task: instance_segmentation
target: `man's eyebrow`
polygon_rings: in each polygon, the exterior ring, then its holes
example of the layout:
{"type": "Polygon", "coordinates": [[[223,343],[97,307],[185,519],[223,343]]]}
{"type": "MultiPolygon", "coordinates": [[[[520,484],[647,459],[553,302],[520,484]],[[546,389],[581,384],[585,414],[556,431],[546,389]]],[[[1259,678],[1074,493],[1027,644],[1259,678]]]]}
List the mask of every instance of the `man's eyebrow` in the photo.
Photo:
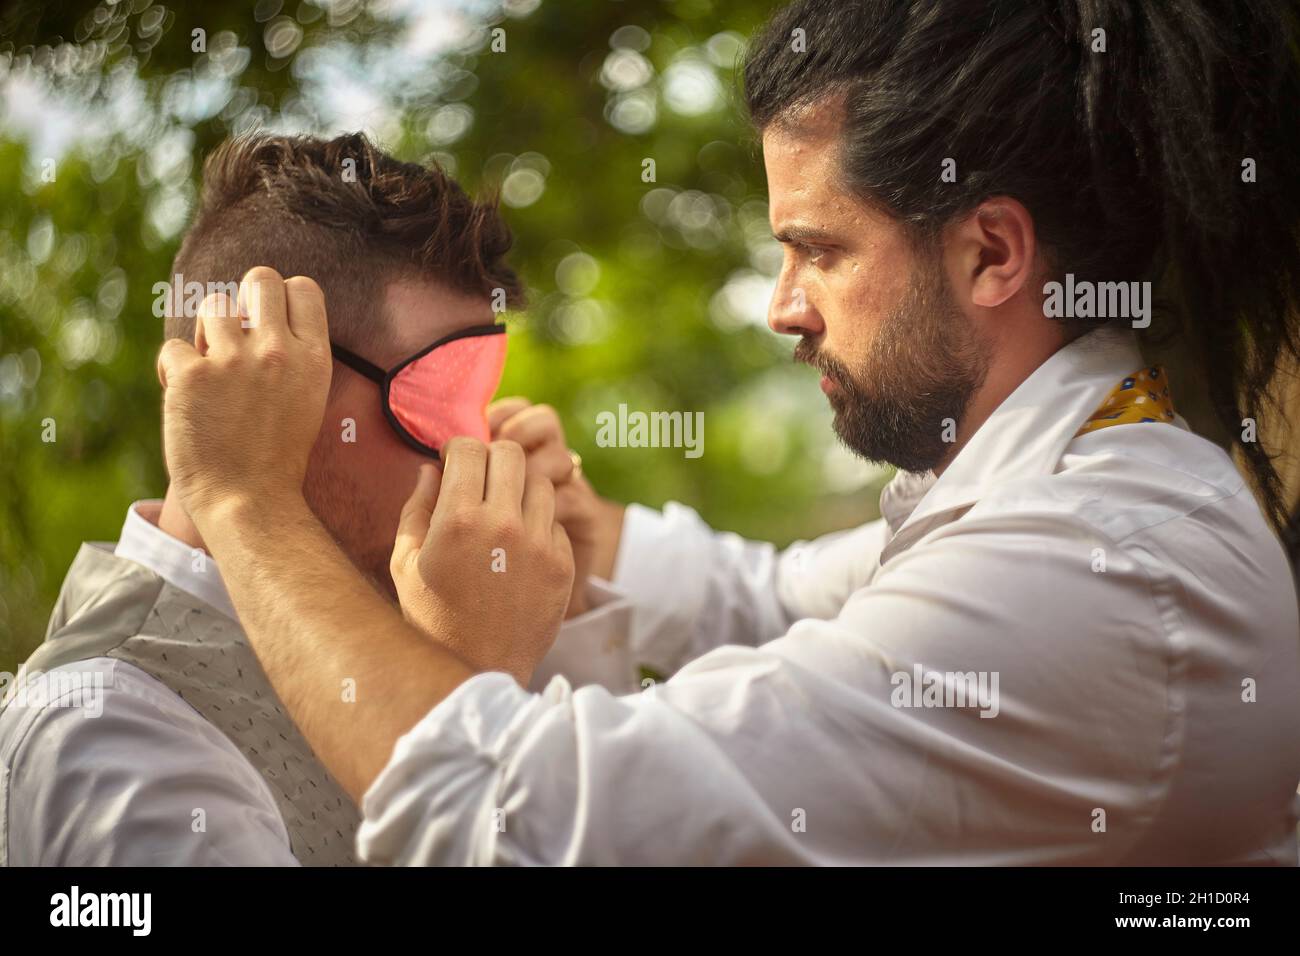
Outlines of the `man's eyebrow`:
{"type": "Polygon", "coordinates": [[[830,244],[834,244],[835,238],[831,233],[810,226],[792,225],[773,233],[774,238],[781,243],[830,244]]]}

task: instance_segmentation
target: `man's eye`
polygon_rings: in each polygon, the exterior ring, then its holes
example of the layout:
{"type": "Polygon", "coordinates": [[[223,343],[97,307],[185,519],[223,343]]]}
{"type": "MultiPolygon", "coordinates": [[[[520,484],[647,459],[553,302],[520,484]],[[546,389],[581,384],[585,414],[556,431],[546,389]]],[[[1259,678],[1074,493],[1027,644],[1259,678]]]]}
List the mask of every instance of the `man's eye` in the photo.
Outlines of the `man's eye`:
{"type": "Polygon", "coordinates": [[[812,246],[801,246],[801,250],[806,258],[808,262],[815,264],[830,252],[830,250],[822,247],[812,246]]]}
{"type": "Polygon", "coordinates": [[[822,247],[814,246],[801,242],[786,240],[787,247],[795,256],[808,262],[815,264],[833,250],[822,247]]]}

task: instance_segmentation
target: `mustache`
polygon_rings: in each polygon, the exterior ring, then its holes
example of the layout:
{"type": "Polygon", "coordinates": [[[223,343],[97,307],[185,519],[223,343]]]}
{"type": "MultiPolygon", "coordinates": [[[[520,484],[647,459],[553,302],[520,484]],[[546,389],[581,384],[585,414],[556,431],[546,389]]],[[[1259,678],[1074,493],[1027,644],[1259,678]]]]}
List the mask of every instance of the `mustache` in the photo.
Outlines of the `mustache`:
{"type": "Polygon", "coordinates": [[[795,362],[806,364],[818,370],[833,382],[839,385],[849,385],[853,381],[846,368],[834,359],[824,353],[813,338],[804,335],[796,345],[793,357],[795,362]]]}

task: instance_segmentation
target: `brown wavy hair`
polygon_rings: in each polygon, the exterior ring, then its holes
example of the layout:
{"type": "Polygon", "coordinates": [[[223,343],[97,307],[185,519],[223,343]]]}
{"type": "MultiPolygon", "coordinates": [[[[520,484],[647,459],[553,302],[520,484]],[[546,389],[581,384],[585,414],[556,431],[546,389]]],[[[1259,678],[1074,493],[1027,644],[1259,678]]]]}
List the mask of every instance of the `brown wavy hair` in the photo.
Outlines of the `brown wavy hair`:
{"type": "MultiPolygon", "coordinates": [[[[477,202],[440,167],[401,162],[378,149],[360,132],[326,140],[307,136],[249,135],[225,141],[206,158],[200,203],[173,263],[172,273],[187,283],[235,283],[253,266],[269,266],[285,276],[305,275],[315,279],[324,291],[333,340],[360,349],[382,337],[384,325],[380,312],[385,284],[398,278],[428,278],[464,293],[490,298],[500,288],[509,307],[523,304],[523,285],[505,258],[514,241],[494,198],[477,202]]],[[[194,317],[168,315],[166,337],[194,337],[194,317]]]]}

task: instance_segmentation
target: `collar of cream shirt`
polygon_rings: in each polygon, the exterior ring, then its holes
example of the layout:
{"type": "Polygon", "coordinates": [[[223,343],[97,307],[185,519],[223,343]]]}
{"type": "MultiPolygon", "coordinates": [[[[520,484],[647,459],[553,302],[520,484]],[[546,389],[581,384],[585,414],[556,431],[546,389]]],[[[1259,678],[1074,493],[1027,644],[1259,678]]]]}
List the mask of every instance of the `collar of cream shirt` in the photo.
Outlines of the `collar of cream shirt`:
{"type": "MultiPolygon", "coordinates": [[[[899,473],[881,493],[880,508],[892,535],[880,556],[882,564],[936,527],[954,520],[988,491],[1015,479],[1053,472],[1080,427],[1121,380],[1145,364],[1132,331],[1098,330],[1083,336],[1058,350],[1005,399],[937,479],[932,473],[899,473]]],[[[1173,424],[1186,429],[1185,420],[1177,418],[1173,424]]]]}
{"type": "Polygon", "coordinates": [[[113,554],[141,565],[157,574],[169,584],[197,598],[233,620],[238,619],[214,560],[201,549],[194,548],[163,531],[157,524],[162,505],[161,500],[145,500],[132,503],[113,554]]]}

